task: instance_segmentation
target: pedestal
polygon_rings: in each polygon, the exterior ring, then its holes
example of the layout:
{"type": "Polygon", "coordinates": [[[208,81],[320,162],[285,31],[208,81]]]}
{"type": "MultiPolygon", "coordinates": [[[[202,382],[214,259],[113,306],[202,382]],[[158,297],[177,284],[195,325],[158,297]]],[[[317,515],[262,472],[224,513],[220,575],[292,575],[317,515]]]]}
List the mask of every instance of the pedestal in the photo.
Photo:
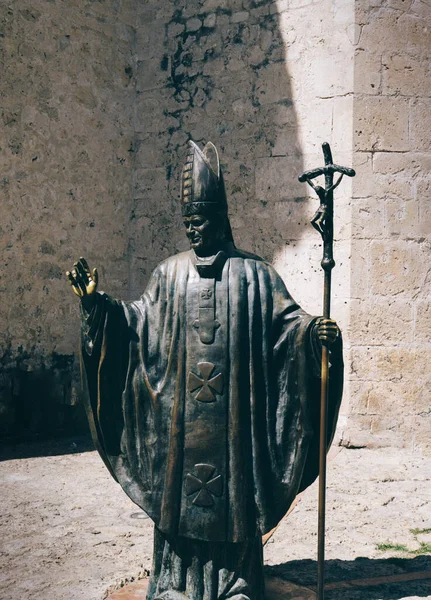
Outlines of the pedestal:
{"type": "MultiPolygon", "coordinates": [[[[301,587],[279,578],[270,577],[266,579],[266,600],[316,600],[316,593],[307,588],[301,587]]],[[[148,579],[144,579],[124,587],[119,590],[112,593],[107,600],[145,600],[149,581],[148,579]]]]}

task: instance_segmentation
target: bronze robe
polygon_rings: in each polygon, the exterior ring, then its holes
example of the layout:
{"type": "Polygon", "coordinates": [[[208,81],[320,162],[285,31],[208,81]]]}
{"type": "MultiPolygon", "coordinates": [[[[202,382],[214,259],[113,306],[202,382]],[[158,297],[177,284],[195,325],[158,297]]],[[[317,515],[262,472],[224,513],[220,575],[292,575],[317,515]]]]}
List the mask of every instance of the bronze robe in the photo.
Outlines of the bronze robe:
{"type": "MultiPolygon", "coordinates": [[[[315,319],[307,314],[293,301],[275,270],[260,258],[233,248],[220,254],[210,269],[201,269],[192,250],[168,258],[157,267],[141,300],[125,304],[100,293],[92,314],[83,316],[83,373],[88,390],[86,408],[95,444],[110,472],[134,502],[146,512],[163,534],[216,542],[243,542],[270,531],[287,511],[298,492],[316,479],[318,468],[318,421],[320,390],[320,347],[311,331],[315,319]]],[[[328,442],[332,439],[342,392],[343,369],[341,339],[331,347],[329,425],[328,442]]]]}

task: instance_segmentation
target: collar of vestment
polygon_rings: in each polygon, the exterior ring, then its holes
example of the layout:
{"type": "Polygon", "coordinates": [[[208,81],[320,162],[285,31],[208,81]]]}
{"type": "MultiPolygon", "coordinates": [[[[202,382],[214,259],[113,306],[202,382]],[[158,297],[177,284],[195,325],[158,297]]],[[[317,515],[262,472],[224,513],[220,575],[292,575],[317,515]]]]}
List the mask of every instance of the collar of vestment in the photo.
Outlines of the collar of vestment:
{"type": "Polygon", "coordinates": [[[218,279],[221,274],[223,267],[233,248],[232,243],[227,243],[214,255],[207,257],[198,257],[193,250],[192,255],[192,261],[200,277],[206,279],[218,279]]]}

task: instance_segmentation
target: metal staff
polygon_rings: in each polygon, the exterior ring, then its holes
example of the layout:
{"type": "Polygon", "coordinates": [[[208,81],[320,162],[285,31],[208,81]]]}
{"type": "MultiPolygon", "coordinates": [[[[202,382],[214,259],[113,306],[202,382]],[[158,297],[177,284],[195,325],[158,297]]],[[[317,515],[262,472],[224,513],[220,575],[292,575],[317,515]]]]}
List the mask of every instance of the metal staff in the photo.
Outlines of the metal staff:
{"type": "MultiPolygon", "coordinates": [[[[319,168],[307,171],[299,176],[299,181],[308,183],[316,192],[320,200],[320,205],[311,222],[314,228],[321,234],[323,242],[323,257],[321,264],[324,274],[323,318],[330,318],[331,288],[331,272],[335,264],[333,257],[333,191],[340,183],[344,175],[352,177],[356,174],[353,169],[342,167],[333,163],[331,150],[329,144],[325,142],[322,146],[325,164],[324,168],[319,168]],[[321,175],[325,175],[325,188],[315,184],[312,180],[321,175]],[[334,184],[334,173],[341,174],[334,184]]],[[[326,475],[327,429],[327,408],[329,384],[329,347],[324,343],[322,347],[321,372],[320,436],[319,474],[318,532],[318,580],[317,584],[318,600],[324,600],[324,568],[325,534],[326,475]]]]}

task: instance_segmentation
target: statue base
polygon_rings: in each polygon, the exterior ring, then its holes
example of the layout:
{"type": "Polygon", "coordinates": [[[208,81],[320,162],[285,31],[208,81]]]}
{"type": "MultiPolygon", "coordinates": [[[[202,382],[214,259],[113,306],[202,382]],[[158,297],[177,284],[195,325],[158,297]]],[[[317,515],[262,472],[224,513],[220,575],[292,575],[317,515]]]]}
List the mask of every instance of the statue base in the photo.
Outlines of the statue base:
{"type": "MultiPolygon", "coordinates": [[[[265,582],[266,586],[266,600],[316,600],[316,593],[309,589],[275,577],[267,577],[265,582]]],[[[112,593],[106,600],[145,600],[149,581],[148,579],[144,579],[126,586],[112,593]]]]}

